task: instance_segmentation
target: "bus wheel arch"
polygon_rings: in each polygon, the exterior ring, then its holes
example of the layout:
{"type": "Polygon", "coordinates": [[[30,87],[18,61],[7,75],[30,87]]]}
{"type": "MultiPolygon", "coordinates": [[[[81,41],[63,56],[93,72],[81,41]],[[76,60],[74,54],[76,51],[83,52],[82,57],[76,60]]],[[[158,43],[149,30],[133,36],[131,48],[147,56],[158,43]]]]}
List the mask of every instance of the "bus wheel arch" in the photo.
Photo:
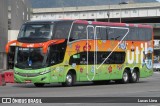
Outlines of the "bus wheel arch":
{"type": "Polygon", "coordinates": [[[130,74],[130,78],[129,82],[134,83],[138,82],[140,77],[140,71],[138,67],[135,67],[131,73],[130,74]]]}
{"type": "Polygon", "coordinates": [[[126,67],[123,72],[122,77],[121,83],[123,83],[124,84],[129,82],[130,70],[130,68],[126,67]]]}
{"type": "Polygon", "coordinates": [[[121,75],[122,76],[121,79],[117,80],[114,81],[119,84],[120,83],[121,84],[125,84],[129,82],[130,70],[131,69],[127,67],[125,68],[124,69],[121,75]]]}
{"type": "Polygon", "coordinates": [[[62,86],[70,87],[74,85],[76,81],[76,71],[74,69],[70,69],[65,76],[65,80],[62,84],[62,86]]]}

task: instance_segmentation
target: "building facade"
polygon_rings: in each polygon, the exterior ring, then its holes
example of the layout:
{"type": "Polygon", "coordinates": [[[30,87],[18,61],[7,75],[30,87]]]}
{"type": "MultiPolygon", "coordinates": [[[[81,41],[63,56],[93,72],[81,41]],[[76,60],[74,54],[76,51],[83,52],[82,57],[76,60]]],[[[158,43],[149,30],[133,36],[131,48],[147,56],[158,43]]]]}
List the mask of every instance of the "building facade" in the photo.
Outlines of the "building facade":
{"type": "Polygon", "coordinates": [[[18,33],[20,28],[23,23],[25,23],[25,22],[30,20],[31,6],[31,4],[29,0],[9,0],[8,13],[8,19],[9,17],[8,22],[9,23],[8,26],[9,30],[8,33],[9,33],[8,37],[8,41],[14,40],[17,39],[18,33]]]}
{"type": "Polygon", "coordinates": [[[0,18],[0,70],[7,68],[6,67],[6,63],[5,65],[6,61],[5,46],[7,42],[8,38],[7,34],[8,36],[8,5],[7,0],[0,0],[0,15],[1,13],[0,18]]]}

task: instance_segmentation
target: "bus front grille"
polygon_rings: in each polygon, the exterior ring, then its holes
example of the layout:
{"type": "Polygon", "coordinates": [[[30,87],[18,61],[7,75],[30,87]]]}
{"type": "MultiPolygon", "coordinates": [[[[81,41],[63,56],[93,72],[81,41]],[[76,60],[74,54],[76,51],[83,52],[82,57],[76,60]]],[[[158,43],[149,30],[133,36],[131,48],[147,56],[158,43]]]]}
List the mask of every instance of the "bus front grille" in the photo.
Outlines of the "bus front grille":
{"type": "Polygon", "coordinates": [[[16,73],[20,76],[27,77],[35,77],[41,75],[38,73],[16,73]]]}

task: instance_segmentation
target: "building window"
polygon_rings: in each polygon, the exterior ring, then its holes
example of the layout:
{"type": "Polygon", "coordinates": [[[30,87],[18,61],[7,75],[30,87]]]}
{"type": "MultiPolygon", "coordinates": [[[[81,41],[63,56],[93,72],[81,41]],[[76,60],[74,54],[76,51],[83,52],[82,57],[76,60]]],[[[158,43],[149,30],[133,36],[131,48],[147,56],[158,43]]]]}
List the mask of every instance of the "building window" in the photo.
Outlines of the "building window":
{"type": "Polygon", "coordinates": [[[66,13],[66,16],[70,16],[69,12],[67,15],[66,13]]]}
{"type": "Polygon", "coordinates": [[[78,16],[77,12],[76,14],[75,12],[74,16],[78,16]]]}
{"type": "Polygon", "coordinates": [[[105,13],[101,11],[100,10],[99,15],[103,15],[105,13]]]}
{"type": "Polygon", "coordinates": [[[128,14],[128,10],[125,10],[125,14],[128,14]]]}
{"type": "Polygon", "coordinates": [[[119,13],[116,13],[116,15],[119,15],[119,13]]]}
{"type": "Polygon", "coordinates": [[[134,8],[133,13],[137,13],[137,10],[135,9],[134,8]]]}

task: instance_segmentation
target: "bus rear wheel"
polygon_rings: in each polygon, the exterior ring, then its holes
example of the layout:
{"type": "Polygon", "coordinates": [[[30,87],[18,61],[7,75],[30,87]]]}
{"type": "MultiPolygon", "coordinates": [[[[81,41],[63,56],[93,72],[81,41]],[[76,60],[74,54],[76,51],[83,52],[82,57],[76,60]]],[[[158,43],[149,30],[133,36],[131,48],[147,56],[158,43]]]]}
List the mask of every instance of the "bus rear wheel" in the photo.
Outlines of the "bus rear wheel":
{"type": "Polygon", "coordinates": [[[33,84],[37,87],[43,87],[45,85],[42,83],[35,83],[33,84]]]}
{"type": "Polygon", "coordinates": [[[139,81],[139,75],[138,71],[134,70],[133,70],[132,74],[131,72],[130,81],[131,83],[135,83],[139,81]]]}
{"type": "Polygon", "coordinates": [[[62,86],[69,87],[73,86],[75,82],[75,75],[71,72],[69,71],[66,76],[66,79],[64,83],[62,83],[62,86]]]}

